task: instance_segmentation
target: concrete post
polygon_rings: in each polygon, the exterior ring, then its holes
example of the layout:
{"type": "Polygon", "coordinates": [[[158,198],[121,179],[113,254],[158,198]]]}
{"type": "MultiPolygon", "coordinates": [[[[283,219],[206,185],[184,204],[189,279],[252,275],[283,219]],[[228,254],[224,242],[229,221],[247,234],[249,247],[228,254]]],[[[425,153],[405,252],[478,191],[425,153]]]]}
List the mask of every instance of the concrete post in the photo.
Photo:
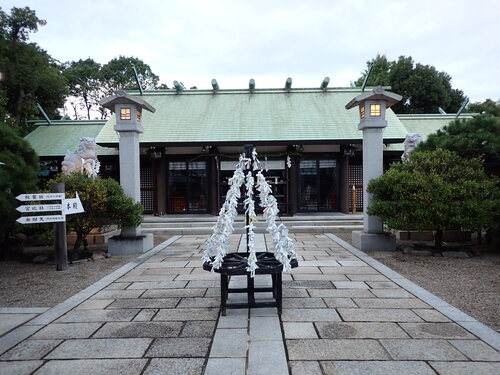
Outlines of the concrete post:
{"type": "Polygon", "coordinates": [[[352,100],[346,105],[346,109],[359,107],[360,121],[358,127],[363,133],[363,231],[354,231],[352,234],[353,245],[362,250],[396,250],[395,236],[390,233],[384,233],[382,220],[379,217],[368,215],[367,209],[370,205],[372,196],[367,192],[367,186],[371,180],[380,177],[383,173],[383,130],[387,125],[385,118],[386,109],[401,100],[401,96],[396,94],[384,91],[380,86],[375,88],[372,92],[365,93],[358,96],[352,100]]]}

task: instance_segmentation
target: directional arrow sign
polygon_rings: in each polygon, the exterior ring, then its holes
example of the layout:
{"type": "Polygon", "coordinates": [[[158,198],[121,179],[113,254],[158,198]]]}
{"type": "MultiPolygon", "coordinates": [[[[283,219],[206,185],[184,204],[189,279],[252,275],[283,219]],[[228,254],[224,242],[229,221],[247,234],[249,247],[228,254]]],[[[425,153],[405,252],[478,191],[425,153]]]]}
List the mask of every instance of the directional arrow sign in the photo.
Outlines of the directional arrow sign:
{"type": "Polygon", "coordinates": [[[36,193],[32,194],[20,194],[15,198],[21,201],[32,201],[53,200],[61,200],[65,199],[65,194],[63,193],[36,193]]]}
{"type": "Polygon", "coordinates": [[[67,215],[72,214],[80,213],[84,212],[84,209],[81,202],[77,192],[76,193],[76,197],[74,198],[64,199],[62,203],[62,207],[63,213],[67,215]]]}
{"type": "Polygon", "coordinates": [[[49,204],[45,205],[22,205],[16,208],[17,211],[24,213],[32,213],[43,212],[58,211],[62,211],[63,209],[63,205],[61,204],[49,204]]]}
{"type": "Polygon", "coordinates": [[[41,223],[60,222],[64,222],[65,220],[65,215],[47,215],[45,216],[26,216],[18,218],[16,221],[22,224],[37,224],[41,223]]]}

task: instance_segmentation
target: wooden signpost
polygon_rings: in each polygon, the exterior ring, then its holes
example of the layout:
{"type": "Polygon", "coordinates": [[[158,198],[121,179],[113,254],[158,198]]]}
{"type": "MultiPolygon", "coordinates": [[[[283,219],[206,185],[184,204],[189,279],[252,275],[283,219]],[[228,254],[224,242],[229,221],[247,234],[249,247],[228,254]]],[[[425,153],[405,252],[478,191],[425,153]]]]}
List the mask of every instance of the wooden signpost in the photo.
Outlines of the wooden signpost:
{"type": "Polygon", "coordinates": [[[55,223],[54,226],[55,237],[54,241],[56,264],[56,270],[68,270],[67,242],[66,237],[66,215],[85,212],[77,192],[75,198],[65,198],[65,188],[64,183],[56,183],[53,187],[53,193],[20,194],[15,198],[22,202],[35,201],[60,201],[60,203],[35,205],[22,205],[16,208],[18,212],[25,213],[36,214],[44,212],[55,212],[60,211],[60,214],[41,215],[31,216],[23,216],[15,220],[22,224],[32,224],[55,223]]]}

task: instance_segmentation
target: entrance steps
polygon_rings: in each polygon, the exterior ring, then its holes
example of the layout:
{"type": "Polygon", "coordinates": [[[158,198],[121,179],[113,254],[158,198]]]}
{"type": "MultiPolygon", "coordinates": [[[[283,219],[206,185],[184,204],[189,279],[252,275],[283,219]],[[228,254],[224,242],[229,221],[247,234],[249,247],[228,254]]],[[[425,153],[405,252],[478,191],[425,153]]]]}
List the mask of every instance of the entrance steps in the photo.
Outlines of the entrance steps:
{"type": "MultiPolygon", "coordinates": [[[[334,231],[346,231],[359,230],[363,228],[362,215],[356,214],[349,214],[335,213],[323,214],[317,213],[315,214],[299,214],[294,216],[280,217],[278,223],[283,222],[291,233],[328,233],[334,231]]],[[[210,235],[217,220],[217,216],[205,215],[166,215],[159,217],[157,216],[145,215],[142,227],[143,231],[160,234],[183,235],[191,234],[210,235]]],[[[240,234],[245,233],[244,224],[244,216],[239,214],[234,224],[235,234],[240,234]]],[[[255,233],[266,233],[266,225],[264,219],[259,214],[259,222],[256,223],[255,233]]]]}

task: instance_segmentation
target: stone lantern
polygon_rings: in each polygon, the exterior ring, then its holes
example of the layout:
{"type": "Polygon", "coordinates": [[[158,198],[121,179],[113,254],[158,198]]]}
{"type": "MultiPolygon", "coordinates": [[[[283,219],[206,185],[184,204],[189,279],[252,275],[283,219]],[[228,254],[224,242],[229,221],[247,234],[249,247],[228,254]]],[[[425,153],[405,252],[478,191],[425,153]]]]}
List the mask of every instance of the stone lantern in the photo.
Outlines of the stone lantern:
{"type": "MultiPolygon", "coordinates": [[[[116,123],[113,129],[118,132],[119,142],[120,184],[124,190],[124,192],[136,202],[140,202],[140,159],[139,136],[144,130],[141,124],[142,111],[147,110],[151,112],[155,112],[155,108],[145,101],[138,97],[130,95],[123,91],[119,90],[112,96],[103,99],[100,103],[103,107],[108,109],[116,114],[116,123]]],[[[122,229],[120,236],[111,238],[108,242],[108,251],[112,254],[142,253],[149,250],[153,247],[153,237],[151,233],[145,234],[141,234],[141,226],[136,227],[126,227],[122,229]]]]}
{"type": "Polygon", "coordinates": [[[371,194],[367,193],[366,189],[370,180],[380,177],[383,173],[383,130],[387,125],[387,120],[385,119],[386,109],[400,101],[403,96],[386,91],[380,86],[373,89],[373,91],[361,94],[350,101],[345,108],[350,109],[355,107],[359,107],[360,122],[357,128],[363,132],[363,204],[364,208],[363,221],[363,231],[354,231],[352,239],[354,246],[362,250],[395,250],[396,246],[395,236],[389,233],[384,233],[382,220],[379,217],[368,215],[366,211],[371,202],[371,194]]]}

